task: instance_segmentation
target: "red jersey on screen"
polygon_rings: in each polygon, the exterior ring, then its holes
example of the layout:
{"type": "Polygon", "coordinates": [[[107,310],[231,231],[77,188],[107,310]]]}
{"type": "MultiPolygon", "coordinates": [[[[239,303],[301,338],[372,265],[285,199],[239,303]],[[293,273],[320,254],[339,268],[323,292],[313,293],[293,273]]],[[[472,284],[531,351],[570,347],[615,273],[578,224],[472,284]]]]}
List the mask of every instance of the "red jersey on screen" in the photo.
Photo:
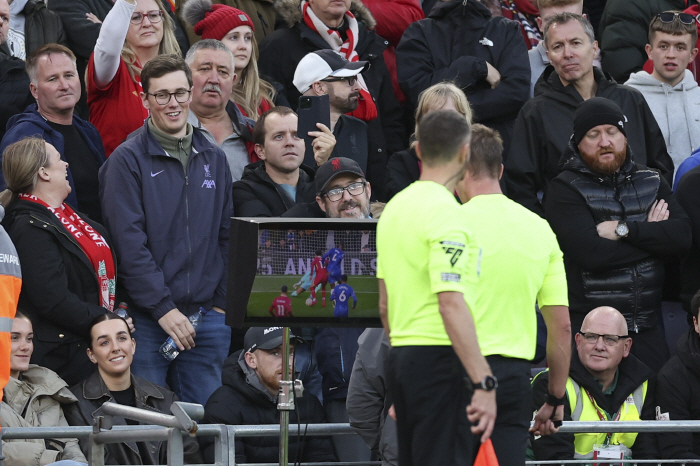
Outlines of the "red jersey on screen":
{"type": "Polygon", "coordinates": [[[291,303],[291,299],[286,296],[279,296],[274,299],[269,311],[273,317],[293,317],[292,312],[291,303]]]}

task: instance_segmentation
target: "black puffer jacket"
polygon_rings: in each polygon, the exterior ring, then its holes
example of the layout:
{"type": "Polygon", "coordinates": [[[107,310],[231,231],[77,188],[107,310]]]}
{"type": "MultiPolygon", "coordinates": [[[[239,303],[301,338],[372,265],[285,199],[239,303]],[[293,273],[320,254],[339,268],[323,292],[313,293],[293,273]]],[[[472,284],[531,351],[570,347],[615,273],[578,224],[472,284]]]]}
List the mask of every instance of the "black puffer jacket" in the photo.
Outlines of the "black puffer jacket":
{"type": "MultiPolygon", "coordinates": [[[[661,415],[667,414],[669,421],[700,420],[700,338],[692,326],[678,341],[676,353],[664,366],[658,374],[657,402],[661,415]]],[[[657,436],[661,458],[674,459],[700,459],[700,432],[672,432],[670,433],[658,433],[657,436]]]]}
{"type": "Polygon", "coordinates": [[[18,58],[11,57],[5,44],[0,47],[0,89],[2,89],[2,97],[0,100],[0,139],[4,136],[8,120],[13,116],[23,112],[26,107],[35,102],[29,90],[29,78],[25,70],[24,61],[18,58]]]}
{"type": "Polygon", "coordinates": [[[271,179],[265,170],[265,162],[261,160],[245,167],[241,180],[234,182],[233,187],[234,217],[279,217],[297,203],[315,202],[315,193],[314,172],[303,164],[300,168],[300,174],[296,194],[296,199],[291,199],[288,194],[271,179]]]}
{"type": "MultiPolygon", "coordinates": [[[[116,402],[99,373],[95,371],[93,375],[70,388],[71,392],[76,396],[79,402],[64,406],[64,413],[69,425],[76,426],[94,425],[93,413],[106,402],[116,402]]],[[[145,441],[149,458],[142,458],[145,449],[140,449],[136,442],[129,442],[105,444],[104,464],[131,465],[140,465],[167,464],[168,460],[167,441],[145,441]]],[[[131,379],[131,385],[134,389],[135,407],[163,414],[171,414],[170,408],[173,402],[178,401],[177,397],[173,392],[132,374],[131,379]]],[[[201,463],[201,456],[197,442],[193,437],[185,436],[183,440],[184,459],[186,464],[201,463]]],[[[79,443],[85,456],[89,459],[89,450],[90,442],[83,438],[79,443]]],[[[113,425],[127,426],[126,418],[116,415],[113,419],[113,425]]]]}
{"type": "MultiPolygon", "coordinates": [[[[244,359],[244,350],[240,350],[227,358],[224,364],[222,378],[223,385],[212,394],[205,407],[205,415],[202,424],[257,425],[279,424],[279,413],[276,400],[264,389],[254,371],[247,366],[244,359]]],[[[236,463],[277,463],[279,459],[279,437],[254,437],[246,438],[236,437],[235,445],[236,463]]],[[[289,434],[289,457],[290,463],[297,461],[308,462],[333,462],[337,461],[331,441],[328,437],[306,436],[299,443],[298,436],[289,434]]],[[[315,396],[308,394],[295,400],[295,410],[290,413],[290,425],[310,423],[322,423],[326,422],[322,406],[315,396]]],[[[204,458],[207,463],[214,460],[212,444],[210,438],[203,438],[201,444],[204,450],[204,458]]]]}
{"type": "Polygon", "coordinates": [[[37,0],[28,0],[23,11],[25,18],[25,47],[27,56],[34,50],[48,43],[58,43],[65,46],[69,46],[67,40],[60,17],[51,11],[47,9],[45,2],[37,0]]]}
{"type": "MultiPolygon", "coordinates": [[[[30,201],[16,200],[10,204],[3,222],[17,250],[22,268],[22,288],[19,305],[32,319],[34,327],[34,351],[31,359],[32,363],[51,369],[71,386],[94,372],[95,366],[87,359],[86,350],[89,339],[89,324],[96,317],[109,311],[99,305],[100,288],[94,269],[87,256],[71,237],[55,216],[43,206],[30,201]]],[[[110,242],[104,227],[83,217],[91,226],[110,242]]]]}
{"type": "Polygon", "coordinates": [[[407,187],[411,184],[419,179],[420,175],[420,161],[418,160],[414,147],[406,150],[397,152],[391,156],[387,165],[387,182],[386,186],[387,198],[389,200],[399,192],[407,187]]]}
{"type": "MultiPolygon", "coordinates": [[[[649,381],[640,416],[641,420],[654,420],[656,385],[656,380],[652,370],[632,354],[622,360],[618,367],[618,378],[616,387],[611,396],[604,395],[597,380],[588,372],[579,359],[577,350],[573,347],[569,376],[573,380],[583,389],[589,392],[600,408],[609,413],[616,413],[629,395],[633,393],[643,382],[649,381]]],[[[540,460],[570,460],[574,458],[574,433],[558,433],[557,434],[539,437],[532,442],[535,459],[540,460]]],[[[654,433],[641,433],[635,440],[632,450],[634,459],[650,459],[658,457],[654,433]]],[[[545,371],[537,375],[533,382],[533,410],[538,410],[543,404],[548,391],[548,381],[549,372],[545,371]]],[[[564,403],[564,421],[572,421],[570,405],[568,401],[564,403]]]]}
{"type": "MultiPolygon", "coordinates": [[[[522,205],[543,216],[543,208],[538,199],[538,191],[543,191],[546,197],[550,182],[559,172],[559,160],[566,149],[573,130],[574,112],[583,99],[572,85],[564,86],[553,67],[549,66],[537,82],[535,90],[535,97],[526,103],[515,122],[513,143],[506,159],[504,177],[508,196],[522,205]]],[[[668,183],[672,185],[673,165],[660,129],[648,105],[640,92],[630,87],[618,84],[608,75],[604,75],[598,68],[594,68],[594,76],[597,86],[596,96],[608,98],[618,104],[627,119],[625,127],[634,162],[660,171],[668,183]]]]}
{"type": "Polygon", "coordinates": [[[399,83],[413,108],[417,105],[419,94],[430,86],[446,80],[453,82],[464,91],[473,109],[476,121],[499,131],[507,152],[513,129],[513,123],[520,109],[529,97],[530,66],[526,48],[518,23],[502,17],[494,18],[486,7],[476,0],[451,0],[437,2],[427,18],[411,24],[406,30],[396,50],[399,83]],[[501,75],[501,83],[493,90],[486,80],[488,72],[487,62],[496,68],[501,75]]]}
{"type": "MultiPolygon", "coordinates": [[[[355,50],[359,56],[359,60],[368,61],[372,65],[362,75],[375,102],[379,113],[377,118],[367,122],[369,152],[367,168],[367,178],[373,185],[373,197],[383,201],[386,165],[389,155],[406,148],[406,136],[403,121],[403,111],[393,92],[391,79],[382,55],[383,51],[389,46],[389,42],[378,36],[374,30],[375,21],[368,9],[359,1],[353,1],[350,8],[358,20],[359,36],[355,50]]],[[[331,48],[322,37],[304,24],[300,8],[300,0],[278,0],[275,4],[278,13],[287,26],[268,35],[260,45],[259,71],[285,87],[286,96],[292,108],[296,109],[300,94],[293,83],[293,77],[298,63],[309,52],[331,48]]]]}
{"type": "Polygon", "coordinates": [[[578,314],[580,320],[592,309],[599,306],[613,306],[625,316],[630,332],[653,328],[657,325],[664,279],[663,257],[688,251],[691,243],[691,228],[689,219],[674,197],[669,186],[657,171],[633,163],[628,145],[626,161],[616,174],[605,176],[595,174],[585,165],[577,148],[571,143],[562,157],[562,173],[552,181],[546,205],[546,217],[556,235],[564,255],[569,294],[569,309],[572,314],[578,314]],[[625,220],[629,228],[628,237],[618,241],[612,241],[599,236],[595,225],[607,220],[625,220]],[[656,199],[664,199],[669,205],[670,219],[659,222],[646,222],[647,213],[656,199]]]}

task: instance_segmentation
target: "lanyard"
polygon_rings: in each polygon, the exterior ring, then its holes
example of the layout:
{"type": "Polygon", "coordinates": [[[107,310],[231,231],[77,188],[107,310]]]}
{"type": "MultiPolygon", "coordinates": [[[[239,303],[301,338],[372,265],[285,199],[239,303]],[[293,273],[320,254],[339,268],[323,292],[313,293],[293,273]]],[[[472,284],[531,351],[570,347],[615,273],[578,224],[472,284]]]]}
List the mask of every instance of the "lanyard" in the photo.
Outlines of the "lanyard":
{"type": "MultiPolygon", "coordinates": [[[[605,421],[607,420],[603,413],[599,409],[595,401],[589,392],[585,389],[583,389],[586,394],[591,402],[598,416],[601,421],[605,421]]],[[[611,421],[618,421],[620,417],[622,408],[622,405],[611,421]]],[[[609,445],[612,435],[610,431],[606,436],[605,445],[609,445]]]]}

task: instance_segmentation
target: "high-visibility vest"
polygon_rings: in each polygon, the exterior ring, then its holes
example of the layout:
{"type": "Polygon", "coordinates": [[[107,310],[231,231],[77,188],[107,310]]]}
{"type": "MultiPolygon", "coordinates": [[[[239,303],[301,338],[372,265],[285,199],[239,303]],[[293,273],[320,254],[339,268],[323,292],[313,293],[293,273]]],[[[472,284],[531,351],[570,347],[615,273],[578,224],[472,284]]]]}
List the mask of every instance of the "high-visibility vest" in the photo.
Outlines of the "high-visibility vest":
{"type": "MultiPolygon", "coordinates": [[[[569,378],[566,385],[566,391],[571,411],[572,421],[601,421],[600,416],[607,417],[604,411],[600,408],[592,397],[573,380],[569,378]]],[[[575,459],[590,459],[593,455],[593,445],[598,444],[621,445],[631,450],[638,433],[613,433],[607,442],[608,433],[576,433],[574,442],[575,450],[575,459]]],[[[620,421],[641,421],[641,413],[648,386],[647,380],[628,395],[619,410],[619,418],[615,412],[614,416],[620,421]]]]}
{"type": "MultiPolygon", "coordinates": [[[[16,312],[21,286],[21,270],[18,256],[15,248],[5,230],[0,225],[0,400],[3,394],[2,390],[8,382],[10,374],[10,364],[11,342],[10,335],[12,328],[12,322],[16,312]]],[[[4,209],[0,204],[0,222],[4,216],[4,209]]]]}

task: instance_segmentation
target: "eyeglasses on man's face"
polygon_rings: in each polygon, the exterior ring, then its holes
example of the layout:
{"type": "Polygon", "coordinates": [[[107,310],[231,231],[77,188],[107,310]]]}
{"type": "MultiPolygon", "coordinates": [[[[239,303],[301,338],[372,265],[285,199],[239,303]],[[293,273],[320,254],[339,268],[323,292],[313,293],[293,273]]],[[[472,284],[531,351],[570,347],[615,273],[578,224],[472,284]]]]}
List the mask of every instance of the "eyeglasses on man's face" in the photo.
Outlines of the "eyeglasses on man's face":
{"type": "Polygon", "coordinates": [[[335,202],[340,200],[343,196],[345,191],[346,191],[353,196],[357,196],[363,193],[365,189],[367,183],[363,181],[364,182],[356,182],[342,188],[335,188],[328,190],[325,194],[331,202],[335,202]]]}
{"type": "Polygon", "coordinates": [[[349,77],[344,77],[336,78],[336,77],[324,79],[321,81],[326,82],[332,82],[347,81],[348,85],[351,86],[355,85],[355,84],[357,80],[357,76],[351,76],[349,77]]]}
{"type": "Polygon", "coordinates": [[[627,335],[620,335],[600,334],[589,332],[581,332],[577,332],[580,334],[585,342],[589,344],[596,344],[599,338],[603,337],[603,341],[606,346],[615,346],[621,340],[631,338],[627,335]]]}
{"type": "Polygon", "coordinates": [[[697,21],[698,17],[687,13],[679,12],[663,12],[656,15],[656,16],[661,22],[666,23],[672,23],[678,18],[680,22],[686,25],[692,25],[697,21]]]}
{"type": "Polygon", "coordinates": [[[171,93],[163,91],[161,91],[154,93],[146,93],[150,96],[153,96],[158,104],[163,106],[168,104],[173,96],[178,103],[186,103],[189,99],[192,90],[179,89],[176,91],[171,93]]]}

